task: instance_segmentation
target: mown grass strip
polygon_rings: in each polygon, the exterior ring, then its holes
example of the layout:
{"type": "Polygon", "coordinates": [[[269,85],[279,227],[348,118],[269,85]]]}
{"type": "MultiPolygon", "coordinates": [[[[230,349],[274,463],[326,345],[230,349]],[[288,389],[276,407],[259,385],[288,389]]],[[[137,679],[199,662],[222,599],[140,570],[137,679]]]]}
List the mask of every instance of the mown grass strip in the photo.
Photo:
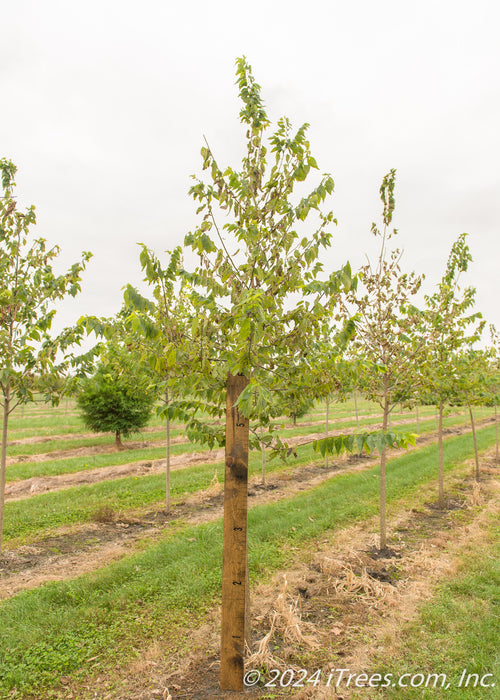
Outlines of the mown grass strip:
{"type": "MultiPolygon", "coordinates": [[[[44,442],[15,445],[8,446],[8,455],[13,456],[24,455],[28,456],[49,453],[56,450],[66,450],[103,445],[114,445],[114,439],[110,434],[106,435],[98,435],[90,437],[79,437],[76,433],[75,436],[67,439],[58,439],[44,442]]],[[[130,440],[148,442],[165,441],[165,431],[159,428],[157,432],[151,432],[134,435],[130,437],[130,440]]],[[[173,438],[182,434],[183,430],[174,428],[171,432],[171,437],[173,438]]]]}
{"type": "MultiPolygon", "coordinates": [[[[165,446],[154,447],[99,454],[92,454],[68,458],[63,458],[38,462],[23,462],[16,464],[12,464],[7,467],[7,481],[23,480],[31,477],[46,476],[53,476],[78,472],[108,466],[118,466],[125,463],[140,462],[165,458],[165,446]]],[[[181,443],[171,445],[171,454],[189,453],[204,450],[204,446],[194,443],[181,443]]]]}
{"type": "MultiPolygon", "coordinates": [[[[107,506],[116,511],[121,512],[136,508],[156,505],[160,506],[165,494],[165,475],[161,474],[125,477],[64,489],[59,491],[42,494],[18,501],[7,502],[5,507],[4,540],[6,545],[12,540],[26,542],[34,536],[38,538],[57,527],[91,521],[100,508],[107,506]]],[[[207,488],[216,474],[219,481],[223,480],[224,463],[220,461],[190,466],[184,469],[173,471],[171,475],[171,493],[174,499],[207,488]]],[[[310,445],[300,448],[298,459],[287,465],[278,460],[270,461],[266,467],[267,474],[278,470],[291,469],[308,463],[317,458],[310,445]]],[[[444,443],[448,454],[454,444],[466,445],[471,443],[470,434],[449,439],[444,443]]],[[[261,466],[259,453],[251,453],[249,464],[249,475],[258,474],[261,466]]],[[[495,428],[491,427],[477,431],[480,448],[485,434],[493,433],[495,428]]],[[[432,445],[412,453],[415,459],[417,454],[427,455],[427,450],[435,450],[436,446],[432,445]]]]}
{"type": "MultiPolygon", "coordinates": [[[[86,455],[75,457],[62,457],[40,461],[24,461],[20,463],[9,465],[7,469],[7,481],[13,481],[42,476],[53,476],[98,468],[108,466],[117,466],[124,463],[133,462],[139,462],[163,458],[165,446],[141,448],[114,453],[86,455]]],[[[316,433],[321,433],[321,425],[291,428],[280,432],[280,436],[284,439],[299,436],[307,436],[316,433]]],[[[195,451],[206,450],[204,446],[196,444],[181,443],[171,447],[172,454],[189,453],[195,451]]],[[[422,437],[434,431],[436,426],[434,420],[425,421],[421,420],[419,426],[419,433],[422,437]]],[[[354,428],[356,425],[355,420],[343,423],[330,423],[330,431],[354,428]]],[[[444,427],[460,426],[462,422],[461,417],[456,415],[445,418],[443,422],[444,427]]],[[[48,452],[47,443],[29,447],[29,451],[33,454],[48,452]]],[[[90,439],[84,441],[89,445],[108,443],[110,438],[100,437],[94,440],[90,439]]],[[[396,430],[412,432],[415,427],[410,424],[395,426],[396,430]]],[[[360,427],[374,423],[368,419],[364,422],[360,420],[360,427]]],[[[78,447],[77,441],[67,442],[67,447],[78,447]]],[[[17,454],[25,454],[21,446],[16,446],[17,454]]],[[[182,430],[176,430],[172,432],[172,437],[182,434],[182,430]]],[[[155,434],[154,440],[162,440],[162,434],[155,434]]],[[[62,442],[53,444],[62,449],[62,442]]],[[[149,433],[145,439],[151,441],[152,437],[149,433]]],[[[14,453],[9,449],[9,454],[14,453]]]]}
{"type": "MultiPolygon", "coordinates": [[[[0,604],[0,690],[5,698],[14,686],[19,697],[56,685],[61,675],[71,674],[77,677],[107,669],[113,664],[131,658],[134,648],[144,648],[148,641],[171,635],[176,625],[190,626],[199,615],[219,601],[222,545],[222,522],[217,522],[186,528],[144,551],[94,573],[69,582],[49,584],[39,589],[24,592],[0,604]]],[[[343,474],[293,498],[252,508],[249,513],[249,557],[252,580],[261,577],[293,561],[298,547],[304,548],[313,538],[375,514],[377,510],[379,483],[379,468],[375,467],[363,472],[343,474]]],[[[387,502],[394,505],[436,477],[436,446],[429,446],[390,461],[387,466],[387,502]]],[[[447,441],[444,448],[445,468],[448,472],[473,453],[470,438],[461,436],[447,441]]],[[[479,443],[482,449],[494,441],[494,427],[478,431],[479,443]]]]}
{"type": "Polygon", "coordinates": [[[396,681],[396,687],[388,687],[384,693],[390,697],[419,698],[451,698],[458,697],[462,700],[474,700],[478,698],[500,698],[500,523],[496,520],[489,522],[481,548],[467,548],[463,556],[459,574],[439,586],[432,600],[422,606],[416,620],[407,626],[402,634],[399,648],[389,661],[385,658],[380,660],[374,673],[386,674],[396,681]],[[402,674],[406,688],[397,687],[402,674]],[[440,676],[435,683],[434,673],[440,676]]]}
{"type": "MultiPolygon", "coordinates": [[[[42,494],[17,501],[7,501],[5,508],[4,541],[7,546],[11,539],[26,541],[29,537],[34,535],[39,538],[48,531],[61,526],[91,521],[100,508],[107,506],[118,512],[153,505],[160,507],[165,497],[165,473],[160,474],[123,477],[42,494]]],[[[183,469],[171,471],[171,494],[175,501],[186,495],[208,488],[215,476],[222,482],[224,477],[224,461],[194,464],[183,469]]],[[[291,464],[284,463],[279,460],[274,460],[266,465],[266,473],[270,473],[307,464],[316,456],[313,452],[311,445],[301,450],[300,457],[291,464]]],[[[261,473],[260,453],[252,453],[249,462],[249,475],[261,473]]]]}

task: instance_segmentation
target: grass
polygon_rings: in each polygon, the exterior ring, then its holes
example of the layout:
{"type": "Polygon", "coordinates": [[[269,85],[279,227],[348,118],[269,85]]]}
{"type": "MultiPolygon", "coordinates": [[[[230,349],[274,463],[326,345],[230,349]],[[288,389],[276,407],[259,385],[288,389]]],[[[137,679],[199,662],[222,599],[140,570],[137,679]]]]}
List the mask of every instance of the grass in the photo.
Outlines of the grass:
{"type": "MultiPolygon", "coordinates": [[[[75,449],[83,447],[92,447],[100,445],[114,445],[114,440],[109,434],[105,435],[97,435],[90,437],[79,437],[76,433],[74,438],[50,440],[45,442],[14,445],[8,447],[8,456],[45,454],[55,450],[66,450],[75,449]]],[[[157,432],[151,432],[133,435],[128,439],[132,440],[141,440],[151,442],[165,440],[165,430],[159,427],[157,432]]],[[[183,434],[183,429],[175,429],[170,432],[172,438],[183,434]]]]}
{"type": "MultiPolygon", "coordinates": [[[[125,463],[138,462],[165,458],[165,446],[134,449],[109,453],[94,454],[36,462],[21,462],[7,466],[7,481],[21,480],[36,476],[53,476],[109,466],[117,466],[125,463]]],[[[202,446],[195,443],[182,443],[171,445],[171,454],[188,453],[203,450],[202,446]]]]}
{"type": "MultiPolygon", "coordinates": [[[[38,538],[57,527],[92,521],[95,511],[106,506],[120,512],[142,507],[155,505],[160,507],[164,498],[165,478],[163,474],[124,477],[42,494],[18,501],[7,502],[5,508],[4,541],[15,540],[15,544],[32,540],[34,535],[38,538]]],[[[193,466],[171,472],[171,493],[173,497],[187,495],[209,487],[215,472],[219,481],[223,480],[223,461],[193,466]]],[[[460,455],[472,448],[470,434],[448,439],[445,443],[445,455],[460,462],[460,455]]],[[[309,463],[315,456],[310,445],[300,449],[298,460],[287,466],[277,460],[270,462],[266,467],[267,474],[280,469],[292,468],[309,463]]],[[[410,460],[416,470],[421,469],[423,463],[438,451],[435,444],[390,461],[399,464],[399,459],[410,460]]],[[[496,431],[494,426],[477,430],[478,444],[481,449],[496,431]]],[[[249,462],[249,475],[258,474],[261,468],[260,455],[252,452],[249,462]]],[[[120,455],[101,455],[100,464],[107,458],[116,458],[120,455]]],[[[148,459],[144,453],[142,459],[148,459]]],[[[145,451],[150,454],[156,451],[145,451]]]]}
{"type": "MultiPolygon", "coordinates": [[[[218,603],[220,586],[222,522],[212,523],[185,528],[143,551],[94,573],[67,582],[50,584],[39,589],[24,592],[0,604],[0,649],[4,650],[0,666],[0,690],[5,698],[15,685],[19,697],[56,685],[61,675],[71,674],[75,678],[105,670],[132,657],[135,649],[142,649],[153,639],[166,639],[174,650],[181,642],[175,631],[179,625],[191,628],[204,612],[218,603]]],[[[273,571],[293,562],[299,549],[304,549],[319,536],[372,516],[378,511],[379,468],[375,467],[365,471],[339,475],[315,488],[289,499],[252,508],[249,513],[249,560],[253,580],[265,578],[273,571]]],[[[387,466],[387,501],[394,506],[418,493],[421,487],[436,478],[436,447],[430,446],[391,460],[387,466]]],[[[470,438],[460,437],[447,440],[444,447],[445,468],[448,472],[473,454],[470,438]]],[[[478,431],[479,447],[484,448],[494,441],[494,427],[478,431]]]]}
{"type": "MultiPolygon", "coordinates": [[[[464,700],[473,700],[477,698],[500,698],[500,526],[497,520],[489,519],[481,549],[468,547],[462,557],[460,571],[453,579],[441,585],[432,600],[421,607],[418,618],[401,632],[401,644],[389,662],[383,659],[379,660],[378,674],[390,674],[396,679],[403,674],[423,673],[426,680],[429,674],[446,673],[446,686],[410,688],[389,688],[384,692],[391,697],[420,698],[442,698],[459,697],[464,700]]],[[[415,685],[421,681],[417,677],[415,685]]]]}
{"type": "MultiPolygon", "coordinates": [[[[4,539],[6,544],[13,539],[27,542],[33,534],[38,538],[57,527],[92,521],[97,510],[107,506],[118,512],[154,505],[160,507],[165,497],[165,474],[124,477],[42,494],[18,501],[8,501],[5,506],[4,539]]],[[[224,461],[189,466],[189,468],[171,471],[171,494],[174,499],[208,488],[215,474],[222,483],[224,476],[224,461]]],[[[309,463],[313,457],[312,446],[302,450],[300,460],[294,460],[293,465],[287,465],[277,460],[268,463],[265,468],[268,473],[309,463]]],[[[260,454],[254,452],[249,459],[249,475],[260,473],[261,467],[260,454]]]]}
{"type": "MultiPolygon", "coordinates": [[[[9,465],[7,472],[7,482],[42,476],[53,476],[98,468],[106,466],[115,466],[130,462],[160,459],[164,457],[165,446],[139,448],[118,453],[98,454],[70,457],[61,457],[39,461],[26,461],[9,465]]],[[[96,436],[96,438],[79,439],[57,442],[15,446],[9,448],[9,455],[21,455],[50,454],[49,448],[66,449],[103,444],[111,444],[109,437],[96,436]]],[[[280,431],[281,437],[285,439],[301,435],[305,437],[311,434],[321,432],[321,425],[298,427],[280,431]]],[[[188,453],[205,449],[202,445],[183,443],[171,446],[172,454],[188,453]]],[[[421,419],[419,426],[419,434],[423,436],[434,431],[436,426],[433,419],[425,421],[421,419]]],[[[444,427],[461,426],[462,420],[460,416],[455,415],[446,417],[443,422],[444,427]]],[[[355,420],[336,424],[333,420],[330,424],[330,430],[355,428],[356,424],[355,420]]],[[[160,441],[164,434],[149,433],[143,436],[149,441],[160,441]]],[[[399,428],[410,432],[415,429],[410,423],[399,428]]],[[[373,422],[373,420],[360,421],[360,428],[373,422]]],[[[172,431],[172,437],[182,434],[182,429],[172,431]]]]}

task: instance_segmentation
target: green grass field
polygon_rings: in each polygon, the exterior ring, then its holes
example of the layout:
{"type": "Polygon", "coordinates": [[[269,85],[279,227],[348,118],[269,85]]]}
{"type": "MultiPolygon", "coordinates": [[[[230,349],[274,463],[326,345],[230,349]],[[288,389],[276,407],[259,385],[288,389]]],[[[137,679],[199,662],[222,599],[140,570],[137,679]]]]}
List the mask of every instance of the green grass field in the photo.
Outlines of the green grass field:
{"type": "MultiPolygon", "coordinates": [[[[70,677],[75,684],[107,673],[112,688],[115,670],[136,658],[147,645],[158,638],[173,656],[189,643],[188,631],[201,622],[220,601],[222,520],[191,526],[180,523],[130,555],[78,578],[48,584],[22,592],[0,603],[0,698],[64,698],[60,679],[70,677]]],[[[471,673],[491,667],[500,687],[498,652],[499,552],[497,544],[498,523],[491,522],[484,551],[471,552],[470,566],[442,588],[408,628],[407,646],[401,649],[401,657],[374,667],[389,670],[429,666],[434,658],[455,674],[472,654],[471,673]]],[[[367,461],[361,470],[340,472],[319,485],[290,497],[251,507],[249,514],[249,561],[252,586],[269,579],[275,572],[292,566],[297,557],[307,557],[324,538],[332,539],[340,529],[378,515],[379,467],[376,461],[367,461]]],[[[34,542],[63,528],[89,522],[104,505],[123,515],[145,508],[160,508],[164,498],[164,474],[120,478],[46,493],[6,504],[5,541],[7,548],[34,542]]],[[[402,508],[410,509],[437,482],[437,445],[430,444],[389,459],[387,466],[388,518],[402,508]]],[[[58,474],[138,460],[163,458],[164,448],[148,448],[95,456],[95,462],[82,464],[81,458],[10,465],[9,479],[19,479],[42,474],[58,474]]],[[[208,488],[215,474],[223,480],[223,462],[196,464],[171,473],[173,502],[208,488]]],[[[73,426],[76,443],[84,429],[70,413],[73,407],[63,405],[56,409],[33,409],[16,418],[17,435],[27,426],[30,431],[57,430],[59,426],[73,426]]],[[[464,462],[474,456],[471,435],[447,436],[444,446],[445,475],[450,479],[467,471],[464,462]]],[[[322,461],[309,445],[300,450],[298,459],[285,464],[276,459],[267,464],[268,476],[322,461]]],[[[355,427],[352,402],[330,407],[330,429],[355,427]],[[334,423],[344,417],[352,420],[334,423]]],[[[319,432],[319,426],[300,427],[300,423],[324,419],[321,406],[283,433],[291,437],[319,432]]],[[[493,424],[476,431],[480,451],[494,445],[496,434],[493,424]]],[[[435,430],[434,408],[421,410],[420,433],[424,435],[435,430]]],[[[256,452],[250,458],[250,474],[260,474],[260,454],[256,452]]],[[[377,407],[358,400],[360,414],[378,413],[377,407]]],[[[446,425],[463,426],[463,415],[448,416],[446,425]]],[[[174,454],[200,448],[186,444],[173,445],[174,454]]],[[[35,443],[31,455],[48,452],[47,443],[35,443]]],[[[413,416],[407,412],[393,420],[413,416]]],[[[416,692],[408,697],[428,697],[416,692]]],[[[411,423],[404,429],[415,430],[411,423]]]]}

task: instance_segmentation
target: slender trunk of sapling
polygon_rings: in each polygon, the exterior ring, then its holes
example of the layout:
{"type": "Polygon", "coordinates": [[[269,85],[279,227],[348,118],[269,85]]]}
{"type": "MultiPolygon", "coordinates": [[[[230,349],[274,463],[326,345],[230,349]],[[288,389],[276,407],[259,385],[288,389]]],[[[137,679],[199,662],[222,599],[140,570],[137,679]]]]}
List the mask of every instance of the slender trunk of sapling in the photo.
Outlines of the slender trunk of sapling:
{"type": "MultiPolygon", "coordinates": [[[[386,548],[386,447],[384,445],[381,451],[381,469],[380,492],[380,549],[383,550],[386,548]]],[[[382,429],[384,436],[387,430],[389,414],[389,403],[386,396],[384,403],[383,422],[382,429]]]]}
{"type": "Polygon", "coordinates": [[[355,388],[354,393],[354,403],[355,409],[356,423],[356,427],[359,428],[359,417],[358,413],[357,396],[357,391],[355,388]]]}
{"type": "Polygon", "coordinates": [[[475,479],[478,483],[480,478],[479,466],[478,451],[476,434],[474,418],[471,405],[468,405],[469,410],[473,440],[474,445],[475,463],[475,479]]]}
{"type": "Polygon", "coordinates": [[[418,404],[416,404],[416,429],[417,435],[419,432],[419,419],[418,404]]]}
{"type": "Polygon", "coordinates": [[[444,506],[444,490],[443,467],[443,401],[440,397],[439,409],[438,432],[438,451],[439,455],[438,468],[438,507],[443,510],[444,506]]]}
{"type": "MultiPolygon", "coordinates": [[[[170,509],[170,418],[167,412],[166,425],[166,513],[169,513],[170,509]]],[[[168,386],[165,390],[165,403],[168,411],[169,403],[169,397],[168,386]]]]}
{"type": "Polygon", "coordinates": [[[499,435],[498,418],[497,411],[497,407],[496,403],[494,407],[495,413],[495,417],[496,437],[496,461],[498,464],[499,458],[499,435]]]}
{"type": "MultiPolygon", "coordinates": [[[[326,405],[326,419],[325,426],[326,438],[328,438],[329,430],[329,401],[327,398],[326,405]]],[[[325,468],[328,468],[328,452],[325,452],[325,468]]]]}
{"type": "Polygon", "coordinates": [[[261,483],[262,483],[263,487],[266,483],[265,478],[266,456],[265,445],[262,439],[263,435],[263,428],[262,425],[260,430],[261,442],[261,453],[262,473],[261,483]]]}
{"type": "Polygon", "coordinates": [[[7,439],[8,420],[10,407],[10,383],[7,383],[6,389],[4,395],[2,431],[2,438],[0,462],[0,553],[2,548],[5,499],[6,471],[7,439]]]}

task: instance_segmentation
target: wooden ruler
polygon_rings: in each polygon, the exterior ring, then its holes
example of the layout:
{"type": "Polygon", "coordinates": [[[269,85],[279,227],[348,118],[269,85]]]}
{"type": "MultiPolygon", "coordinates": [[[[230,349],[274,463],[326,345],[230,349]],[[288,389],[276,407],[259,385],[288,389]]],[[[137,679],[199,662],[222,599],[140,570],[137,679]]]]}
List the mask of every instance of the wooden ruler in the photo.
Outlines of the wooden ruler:
{"type": "Polygon", "coordinates": [[[229,374],[227,388],[225,466],[224,499],[222,601],[221,660],[220,683],[222,690],[243,690],[245,638],[245,613],[248,581],[247,572],[247,511],[248,487],[249,423],[234,406],[239,396],[248,384],[248,378],[241,375],[234,376],[229,374]]]}

